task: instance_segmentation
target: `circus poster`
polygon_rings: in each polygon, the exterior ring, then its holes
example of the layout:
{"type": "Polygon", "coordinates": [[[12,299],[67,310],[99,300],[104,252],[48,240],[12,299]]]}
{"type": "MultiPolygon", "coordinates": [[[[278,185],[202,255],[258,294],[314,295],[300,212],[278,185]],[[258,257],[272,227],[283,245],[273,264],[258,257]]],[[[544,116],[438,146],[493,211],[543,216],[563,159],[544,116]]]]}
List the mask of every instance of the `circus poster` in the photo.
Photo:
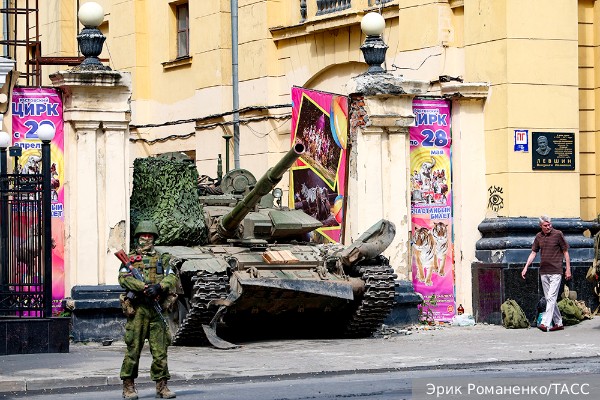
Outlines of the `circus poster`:
{"type": "Polygon", "coordinates": [[[452,227],[453,219],[452,209],[451,160],[451,127],[449,102],[445,100],[415,99],[413,103],[413,112],[415,116],[415,126],[410,128],[410,168],[411,212],[411,247],[412,279],[415,291],[423,295],[427,308],[432,311],[430,317],[437,321],[450,321],[455,314],[453,239],[452,227]]]}
{"type": "Polygon", "coordinates": [[[342,234],[346,184],[346,173],[348,133],[348,98],[344,96],[296,87],[292,87],[292,113],[291,138],[292,146],[299,142],[305,146],[304,152],[291,170],[289,208],[299,209],[319,220],[324,225],[312,233],[310,240],[317,243],[340,242],[342,234]]]}
{"type": "MultiPolygon", "coordinates": [[[[64,202],[64,136],[62,100],[58,90],[50,88],[14,88],[12,95],[12,145],[21,147],[22,153],[18,159],[17,174],[41,174],[41,142],[38,138],[37,131],[41,125],[50,124],[55,130],[55,136],[51,142],[50,148],[51,154],[51,223],[53,248],[52,253],[52,308],[55,315],[62,311],[62,301],[65,296],[64,269],[64,216],[63,212],[64,202]]],[[[31,230],[23,230],[23,236],[29,235],[31,230]]],[[[22,277],[30,281],[39,277],[22,277]]],[[[16,238],[16,240],[27,240],[27,237],[16,238]]]]}

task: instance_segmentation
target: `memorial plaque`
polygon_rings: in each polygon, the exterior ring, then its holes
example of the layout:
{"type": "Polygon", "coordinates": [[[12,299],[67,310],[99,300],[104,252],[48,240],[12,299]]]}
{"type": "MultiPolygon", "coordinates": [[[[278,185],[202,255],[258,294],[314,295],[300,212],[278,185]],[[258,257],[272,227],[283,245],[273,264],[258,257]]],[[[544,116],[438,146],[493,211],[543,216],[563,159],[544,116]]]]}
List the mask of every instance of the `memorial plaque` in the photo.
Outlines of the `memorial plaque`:
{"type": "Polygon", "coordinates": [[[575,170],[575,133],[544,132],[532,132],[532,170],[575,170]]]}

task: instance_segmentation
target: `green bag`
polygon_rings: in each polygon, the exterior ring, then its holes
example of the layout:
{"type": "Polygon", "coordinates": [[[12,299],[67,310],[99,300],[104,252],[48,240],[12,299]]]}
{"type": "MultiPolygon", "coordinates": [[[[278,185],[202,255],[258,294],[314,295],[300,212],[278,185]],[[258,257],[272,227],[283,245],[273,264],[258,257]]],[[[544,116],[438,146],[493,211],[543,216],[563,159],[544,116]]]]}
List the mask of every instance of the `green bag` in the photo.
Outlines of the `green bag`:
{"type": "Polygon", "coordinates": [[[515,300],[511,299],[507,299],[501,306],[502,318],[503,322],[503,326],[508,329],[520,329],[529,328],[530,324],[523,310],[515,300]]]}
{"type": "Polygon", "coordinates": [[[559,308],[563,321],[563,325],[573,325],[577,324],[583,320],[583,315],[581,309],[572,299],[568,298],[562,298],[557,304],[559,308]]]}
{"type": "Polygon", "coordinates": [[[599,280],[599,273],[598,266],[600,262],[600,231],[594,235],[594,259],[592,260],[592,264],[588,269],[586,276],[586,280],[594,284],[598,284],[599,280]]]}

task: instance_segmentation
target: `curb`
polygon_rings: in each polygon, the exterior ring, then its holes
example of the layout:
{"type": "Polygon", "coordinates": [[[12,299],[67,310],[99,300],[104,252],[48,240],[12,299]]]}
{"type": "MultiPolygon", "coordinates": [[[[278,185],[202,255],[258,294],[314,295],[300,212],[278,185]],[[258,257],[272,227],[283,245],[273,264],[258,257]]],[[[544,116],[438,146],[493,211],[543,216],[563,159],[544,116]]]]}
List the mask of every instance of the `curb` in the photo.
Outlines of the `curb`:
{"type": "MultiPolygon", "coordinates": [[[[509,360],[455,364],[425,365],[407,366],[407,367],[343,370],[310,372],[288,373],[264,375],[224,376],[219,377],[196,374],[189,376],[177,374],[172,375],[171,382],[189,382],[200,381],[204,383],[227,382],[268,381],[280,376],[290,380],[308,377],[333,375],[337,376],[364,373],[383,373],[390,372],[450,369],[457,370],[506,365],[537,363],[550,361],[578,361],[584,359],[600,359],[600,356],[579,357],[551,357],[522,360],[509,360]]],[[[68,379],[58,378],[24,379],[10,380],[0,380],[0,394],[11,393],[17,393],[38,392],[52,390],[63,390],[76,388],[91,390],[96,387],[115,386],[121,386],[121,379],[116,376],[92,376],[68,379]]],[[[147,377],[136,378],[136,385],[143,386],[150,386],[155,383],[147,377]]]]}

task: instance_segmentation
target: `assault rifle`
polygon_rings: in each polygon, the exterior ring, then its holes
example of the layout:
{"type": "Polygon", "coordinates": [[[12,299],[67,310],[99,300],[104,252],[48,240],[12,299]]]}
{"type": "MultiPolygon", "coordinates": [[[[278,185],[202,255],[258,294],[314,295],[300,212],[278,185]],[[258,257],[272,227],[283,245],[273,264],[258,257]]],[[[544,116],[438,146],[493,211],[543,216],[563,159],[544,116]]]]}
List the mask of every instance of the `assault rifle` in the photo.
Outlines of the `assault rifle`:
{"type": "MultiPolygon", "coordinates": [[[[122,249],[117,252],[113,254],[127,267],[132,274],[134,278],[142,282],[146,283],[144,278],[138,269],[133,266],[131,261],[125,252],[122,249]]],[[[167,322],[162,313],[162,308],[159,303],[156,299],[152,299],[146,298],[153,303],[152,305],[161,318],[167,328],[168,326],[167,322]]],[[[131,299],[135,298],[136,294],[129,290],[126,296],[131,299]]]]}

